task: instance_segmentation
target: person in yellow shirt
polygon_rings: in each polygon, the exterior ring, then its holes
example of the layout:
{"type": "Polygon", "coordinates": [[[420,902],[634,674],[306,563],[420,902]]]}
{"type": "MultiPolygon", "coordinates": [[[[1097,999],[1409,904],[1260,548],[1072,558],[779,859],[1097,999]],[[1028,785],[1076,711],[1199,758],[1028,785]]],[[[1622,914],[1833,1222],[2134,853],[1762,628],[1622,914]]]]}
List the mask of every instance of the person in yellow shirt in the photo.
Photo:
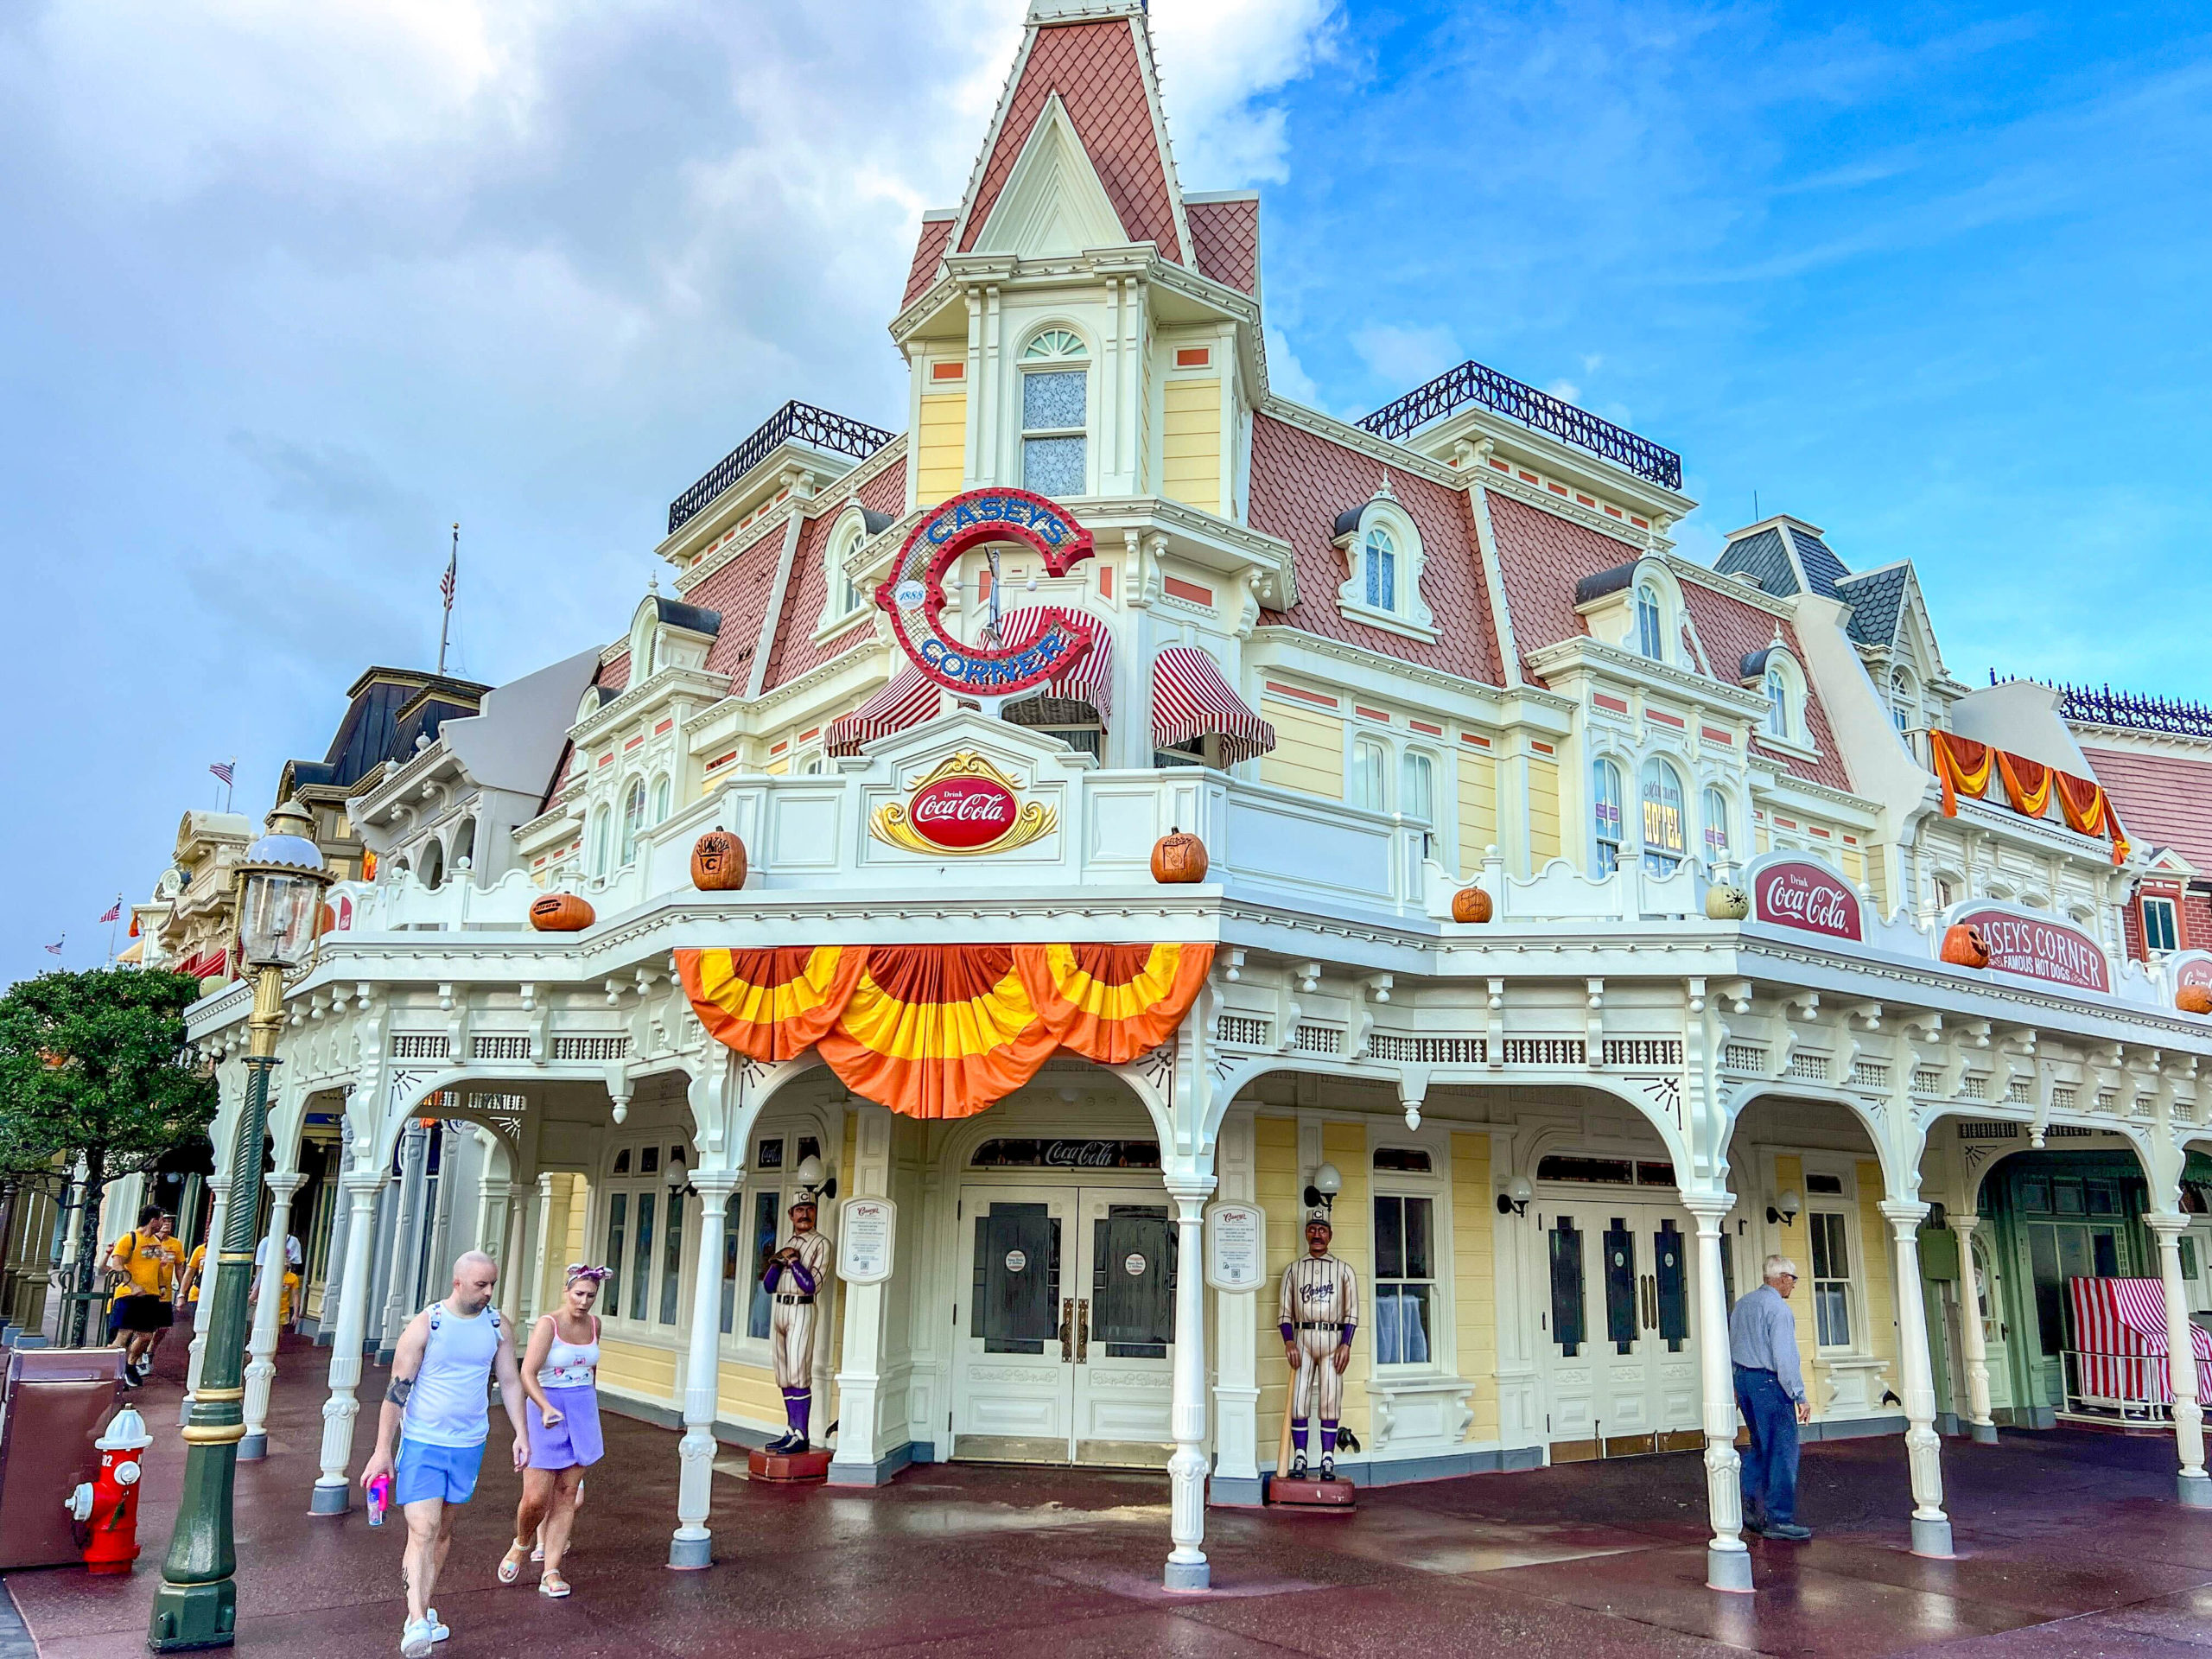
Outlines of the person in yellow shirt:
{"type": "Polygon", "coordinates": [[[134,1230],[120,1238],[111,1249],[105,1265],[118,1278],[111,1300],[110,1325],[117,1341],[126,1350],[125,1382],[130,1388],[141,1386],[150,1366],[156,1337],[174,1323],[173,1298],[181,1252],[169,1234],[170,1220],[158,1205],[142,1208],[134,1230]]]}

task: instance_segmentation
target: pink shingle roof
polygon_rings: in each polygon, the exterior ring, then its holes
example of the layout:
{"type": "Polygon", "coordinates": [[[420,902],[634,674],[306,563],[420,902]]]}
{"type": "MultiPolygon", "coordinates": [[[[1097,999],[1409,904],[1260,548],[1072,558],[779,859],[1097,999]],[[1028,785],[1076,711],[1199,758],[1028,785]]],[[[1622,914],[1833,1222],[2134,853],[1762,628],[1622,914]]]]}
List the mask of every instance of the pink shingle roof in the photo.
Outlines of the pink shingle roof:
{"type": "Polygon", "coordinates": [[[723,618],[720,631],[704,664],[709,671],[732,677],[734,692],[742,696],[772,587],[783,539],[781,533],[769,532],[691,588],[685,595],[687,601],[718,611],[723,618]]]}
{"type": "Polygon", "coordinates": [[[933,283],[955,222],[952,218],[925,219],[919,227],[918,238],[901,303],[901,310],[912,304],[933,283]]]}
{"type": "MultiPolygon", "coordinates": [[[[1807,661],[1792,625],[1737,597],[1690,579],[1681,582],[1686,607],[1718,681],[1737,684],[1736,672],[1745,656],[1768,648],[1778,630],[1783,645],[1802,665],[1807,661]]],[[[1848,792],[1852,787],[1849,773],[1817,690],[1813,686],[1804,712],[1807,731],[1819,758],[1811,761],[1770,749],[1754,741],[1754,747],[1793,775],[1848,792]]]]}
{"type": "Polygon", "coordinates": [[[1288,540],[1294,548],[1300,602],[1288,613],[1263,612],[1262,624],[1287,626],[1491,685],[1502,683],[1501,658],[1464,494],[1406,471],[1389,469],[1390,489],[1420,530],[1426,563],[1421,589],[1433,614],[1440,638],[1432,645],[1344,617],[1337,598],[1346,575],[1344,556],[1331,543],[1338,515],[1370,499],[1386,474],[1383,463],[1329,439],[1262,413],[1253,420],[1249,523],[1257,531],[1288,540]]]}
{"type": "Polygon", "coordinates": [[[2084,742],[2082,751],[2100,783],[2118,806],[2123,825],[2133,841],[2173,849],[2201,874],[2212,874],[2212,760],[2200,760],[2133,749],[2095,748],[2084,742]]]}
{"type": "Polygon", "coordinates": [[[1039,27],[969,208],[960,251],[971,250],[1050,95],[1057,91],[1129,240],[1155,242],[1163,257],[1180,264],[1185,259],[1174,224],[1164,143],[1155,129],[1130,21],[1117,20],[1039,27]]]}
{"type": "MultiPolygon", "coordinates": [[[[812,637],[824,608],[827,577],[823,556],[830,529],[849,498],[841,495],[823,499],[816,515],[806,522],[793,556],[795,561],[763,685],[771,690],[801,677],[834,658],[874,642],[874,629],[860,624],[817,643],[812,637]]],[[[888,466],[860,490],[859,499],[863,508],[887,516],[897,516],[905,505],[905,468],[888,466]]]]}
{"type": "Polygon", "coordinates": [[[1531,652],[1587,632],[1574,601],[1575,585],[1583,578],[1634,560],[1637,551],[1619,542],[1512,497],[1490,492],[1488,504],[1515,639],[1524,658],[1531,652]]]}
{"type": "Polygon", "coordinates": [[[1203,276],[1249,294],[1256,294],[1259,276],[1258,262],[1259,204],[1256,199],[1185,202],[1185,217],[1192,239],[1195,265],[1203,276]]]}

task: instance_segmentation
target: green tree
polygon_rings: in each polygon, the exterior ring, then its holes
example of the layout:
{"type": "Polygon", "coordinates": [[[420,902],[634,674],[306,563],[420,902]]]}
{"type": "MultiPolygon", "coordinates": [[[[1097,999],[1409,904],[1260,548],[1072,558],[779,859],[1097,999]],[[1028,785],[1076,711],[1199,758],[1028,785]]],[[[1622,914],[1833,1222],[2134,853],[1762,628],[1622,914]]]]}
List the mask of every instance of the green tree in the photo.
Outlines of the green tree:
{"type": "Polygon", "coordinates": [[[117,967],[77,972],[54,971],[16,984],[0,997],[0,1102],[5,1102],[0,1163],[21,1170],[54,1166],[84,1169],[78,1217],[77,1292],[65,1332],[71,1345],[80,1343],[101,1257],[99,1218],[102,1194],[114,1179],[149,1172],[167,1152],[209,1133],[218,1103],[213,1079],[188,1055],[183,1010],[202,994],[201,982],[188,975],[117,967]]]}

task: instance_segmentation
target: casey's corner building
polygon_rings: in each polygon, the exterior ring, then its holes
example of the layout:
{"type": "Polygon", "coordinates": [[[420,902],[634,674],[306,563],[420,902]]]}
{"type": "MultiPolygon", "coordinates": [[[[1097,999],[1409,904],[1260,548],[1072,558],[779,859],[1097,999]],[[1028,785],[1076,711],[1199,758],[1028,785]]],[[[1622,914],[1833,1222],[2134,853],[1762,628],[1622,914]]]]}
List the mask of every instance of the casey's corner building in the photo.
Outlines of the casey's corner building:
{"type": "MultiPolygon", "coordinates": [[[[2140,859],[2036,687],[1974,692],[1945,675],[1909,565],[1855,577],[1809,524],[1781,517],[1736,533],[1717,569],[1675,556],[1667,532],[1691,507],[1670,452],[1471,364],[1355,426],[1269,391],[1252,194],[1185,192],[1173,163],[1141,5],[1038,0],[960,206],[925,216],[893,336],[912,371],[902,435],[791,404],[671,509],[671,598],[650,593],[601,665],[505,878],[341,884],[316,965],[289,989],[272,1134],[340,1113],[345,1154],[323,1330],[334,1340],[317,1510],[344,1510],[363,1356],[390,1337],[368,1293],[402,1136],[425,1118],[477,1125],[491,1150],[472,1205],[441,1236],[496,1254],[511,1313],[551,1306],[567,1262],[605,1262],[603,1389],[620,1408],[684,1429],[670,1471],[672,1562],[702,1566],[717,1440],[759,1443],[785,1429],[760,1273],[802,1186],[820,1189],[835,1271],[817,1289],[814,1429],[850,1486],[944,1459],[1164,1468],[1173,1493],[1166,1582],[1203,1586],[1206,1506],[1258,1503],[1287,1404],[1276,1288],[1318,1205],[1361,1287],[1338,1472],[1370,1484],[1703,1448],[1716,1587],[1746,1587],[1726,1311],[1772,1250],[1798,1261],[1797,1326],[1820,1436],[1901,1436],[1916,1550],[1948,1554],[1942,1433],[1990,1438],[2006,1409],[2012,1259],[1986,1248],[1988,1177],[2056,1139],[2133,1160],[2173,1353],[2142,1386],[2177,1441],[2183,1500],[2209,1501],[2177,1255],[2189,1143],[2206,1137],[2206,1020],[2176,1009],[2177,966],[2126,960],[2117,906],[2140,859]],[[2064,806],[1956,798],[1942,769],[1990,749],[2060,781],[2064,806]]],[[[236,1115],[249,995],[236,986],[193,1011],[236,1115]]]]}

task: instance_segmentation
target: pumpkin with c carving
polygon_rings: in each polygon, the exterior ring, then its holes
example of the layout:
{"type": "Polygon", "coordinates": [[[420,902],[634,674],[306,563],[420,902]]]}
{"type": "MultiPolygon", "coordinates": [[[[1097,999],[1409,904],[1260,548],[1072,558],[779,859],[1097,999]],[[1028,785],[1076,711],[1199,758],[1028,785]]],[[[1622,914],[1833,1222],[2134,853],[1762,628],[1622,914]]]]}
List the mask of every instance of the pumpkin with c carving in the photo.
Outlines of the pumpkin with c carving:
{"type": "Polygon", "coordinates": [[[744,887],[748,868],[745,846],[739,836],[717,826],[697,837],[690,859],[690,874],[694,887],[702,891],[736,891],[744,887]]]}
{"type": "Polygon", "coordinates": [[[1973,924],[1957,924],[1946,930],[1940,957],[1947,963],[1978,969],[1988,967],[1991,958],[1990,948],[1980,927],[1973,924]]]}
{"type": "Polygon", "coordinates": [[[1154,880],[1165,885],[1203,882],[1209,868],[1209,860],[1204,843],[1198,836],[1172,827],[1170,833],[1155,842],[1149,862],[1154,880]]]}
{"type": "Polygon", "coordinates": [[[527,914],[532,929],[542,931],[579,931],[592,926],[596,916],[592,906],[580,895],[564,893],[547,893],[531,903],[527,914]]]}

